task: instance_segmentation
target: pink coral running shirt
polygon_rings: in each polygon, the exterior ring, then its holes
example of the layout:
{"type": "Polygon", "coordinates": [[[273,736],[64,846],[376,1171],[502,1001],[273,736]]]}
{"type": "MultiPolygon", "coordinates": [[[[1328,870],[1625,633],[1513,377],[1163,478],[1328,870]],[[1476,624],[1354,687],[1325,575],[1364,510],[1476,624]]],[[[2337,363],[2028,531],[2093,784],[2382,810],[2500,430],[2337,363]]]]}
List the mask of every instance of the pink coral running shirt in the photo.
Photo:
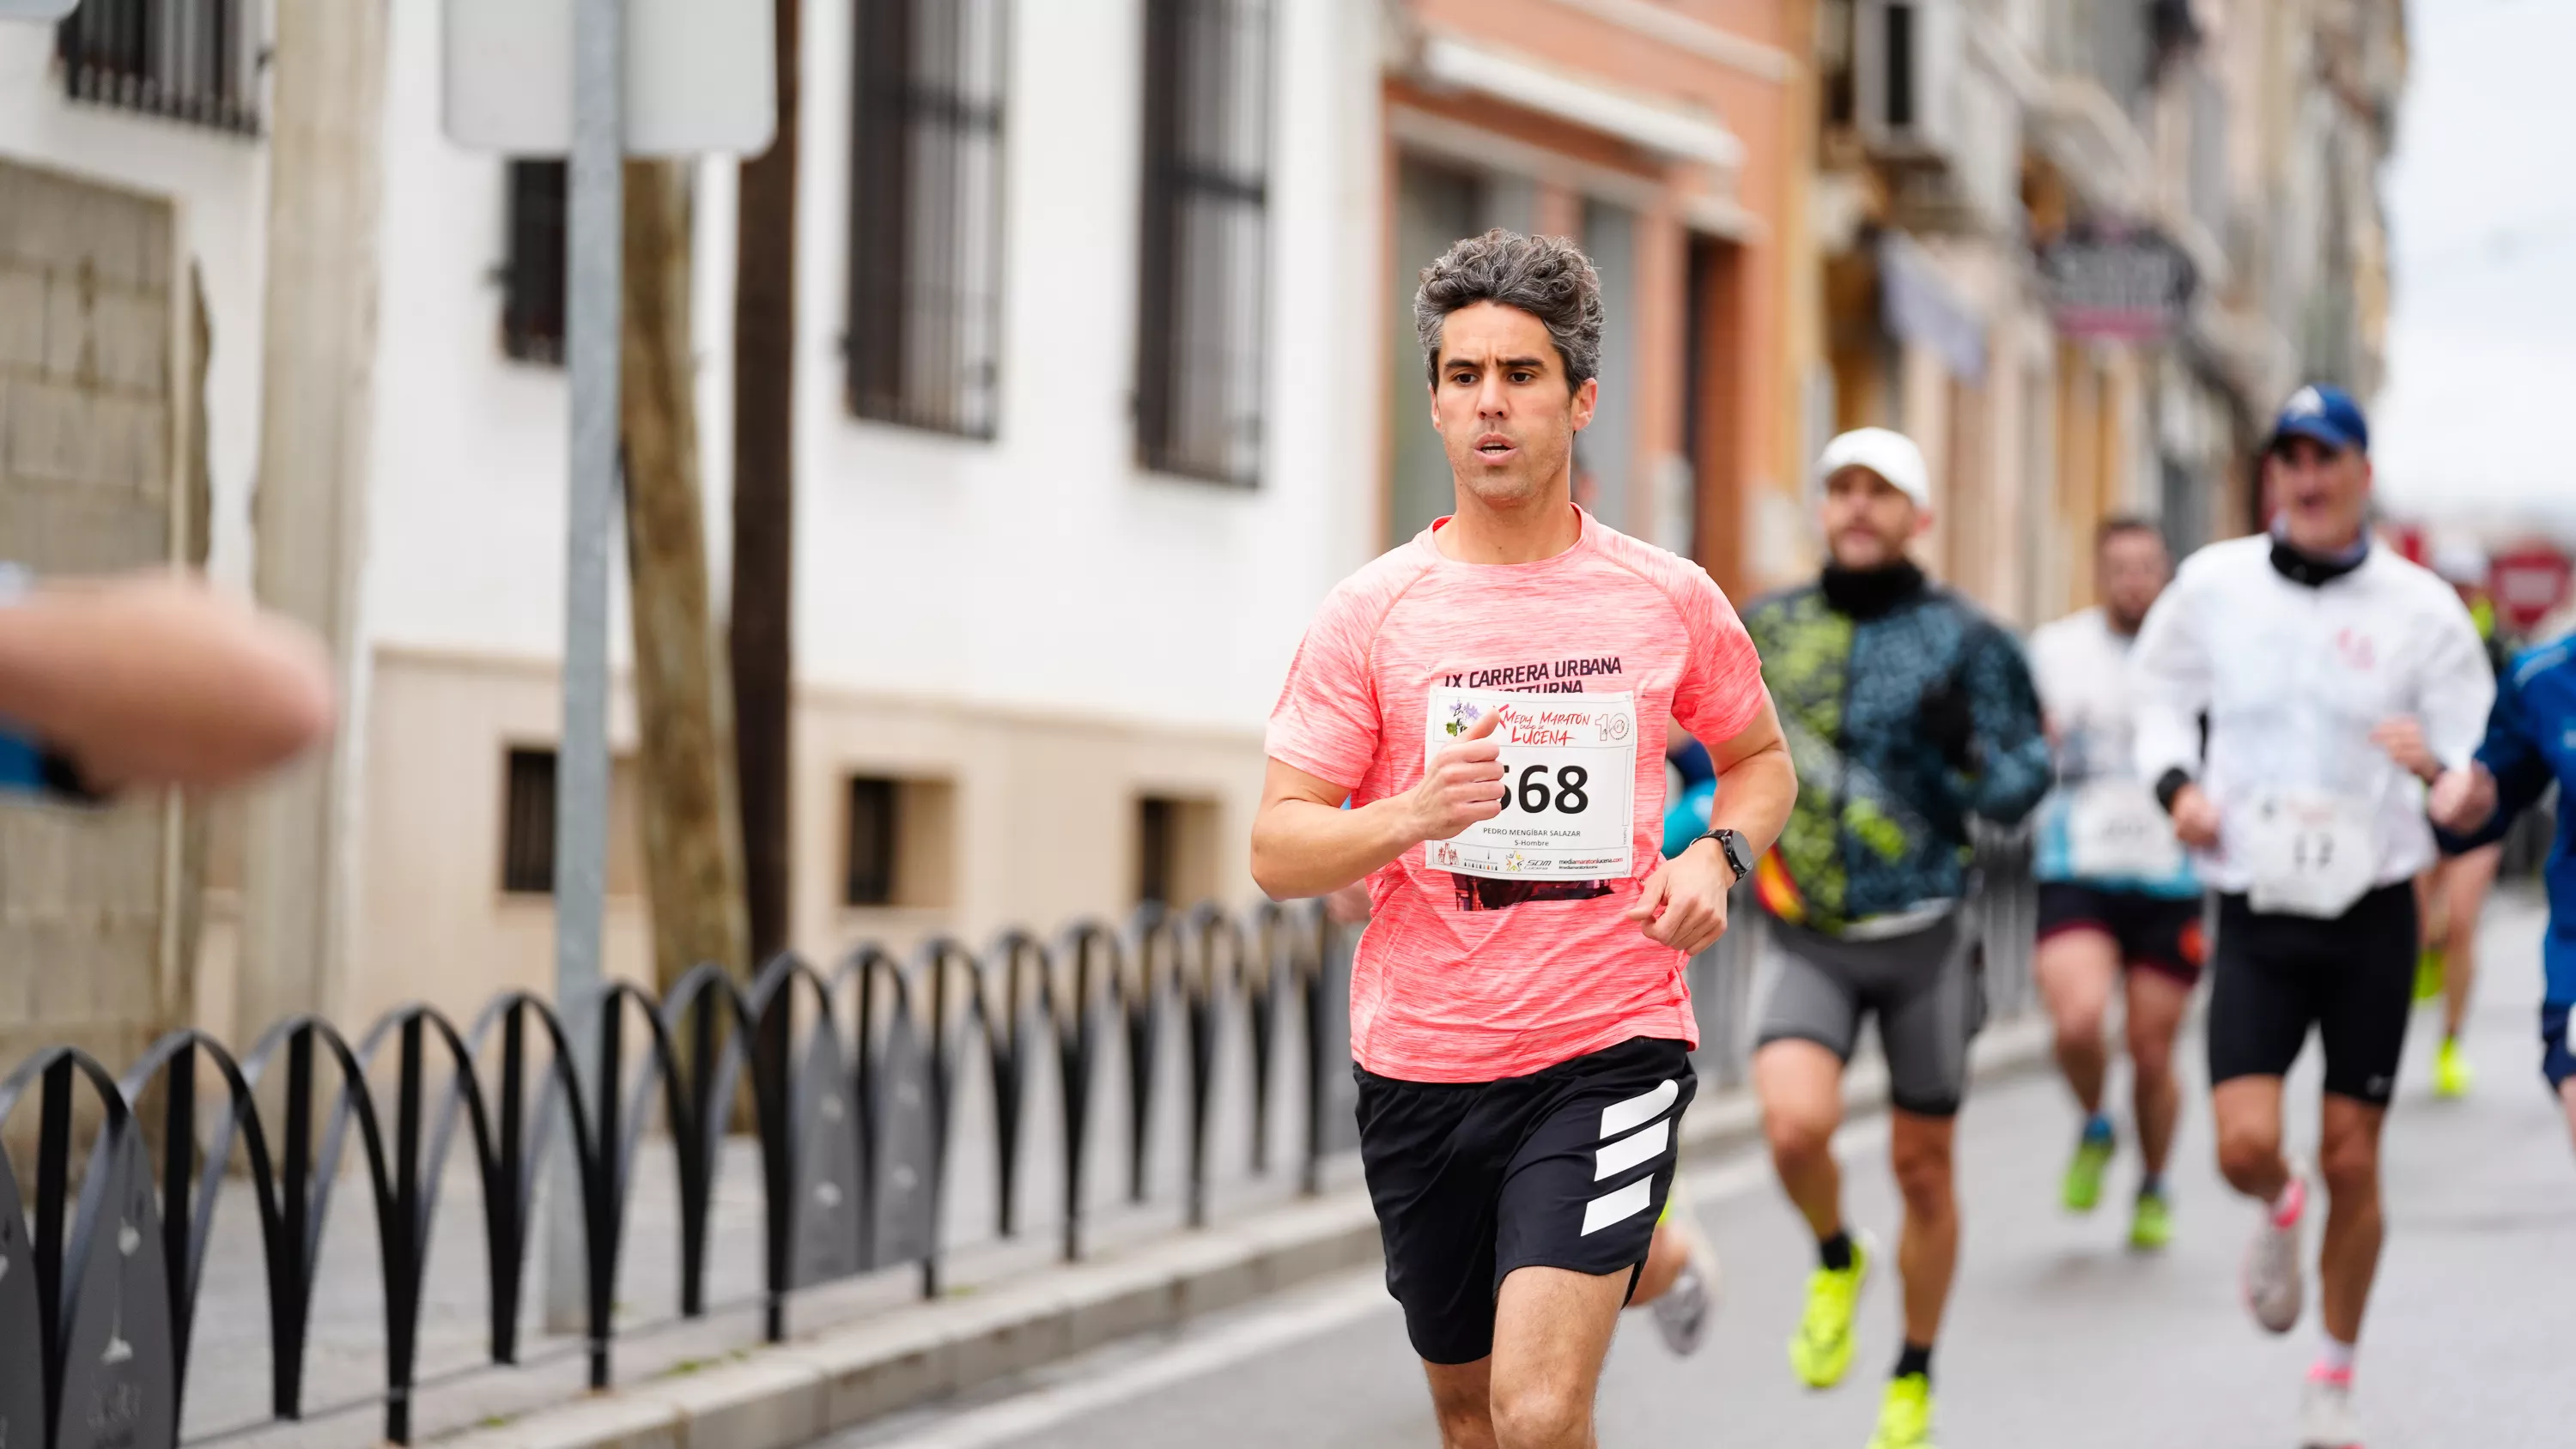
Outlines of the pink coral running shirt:
{"type": "Polygon", "coordinates": [[[1426,713],[1434,686],[1529,693],[1631,693],[1638,736],[1630,876],[1606,881],[1528,881],[1475,877],[1432,868],[1419,844],[1369,878],[1373,917],[1357,947],[1349,1019],[1356,1062],[1379,1076],[1418,1082],[1482,1082],[1522,1075],[1641,1036],[1698,1043],[1680,952],[1653,943],[1625,916],[1659,861],[1666,719],[1712,745],[1734,737],[1756,716],[1765,696],[1756,649],[1723,593],[1697,564],[1616,532],[1584,512],[1575,546],[1535,564],[1473,565],[1446,558],[1433,541],[1445,518],[1337,586],[1306,633],[1268,724],[1267,755],[1351,792],[1356,807],[1409,791],[1425,774],[1426,713]]]}

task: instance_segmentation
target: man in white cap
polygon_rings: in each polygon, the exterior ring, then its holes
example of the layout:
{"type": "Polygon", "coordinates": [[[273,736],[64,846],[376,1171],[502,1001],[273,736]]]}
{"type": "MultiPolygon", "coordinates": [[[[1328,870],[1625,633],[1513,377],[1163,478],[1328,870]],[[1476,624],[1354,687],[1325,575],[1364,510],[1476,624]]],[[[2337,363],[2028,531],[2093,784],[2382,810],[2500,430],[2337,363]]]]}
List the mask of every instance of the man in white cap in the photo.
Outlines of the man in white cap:
{"type": "Polygon", "coordinates": [[[1820,1261],[1789,1357],[1801,1380],[1818,1389],[1837,1385],[1851,1364],[1853,1310],[1874,1264],[1872,1243],[1846,1226],[1831,1138],[1842,1117],[1841,1079],[1864,1018],[1875,1015],[1891,1084],[1891,1161],[1906,1208],[1899,1257],[1905,1340],[1870,1449],[1924,1449],[1931,1443],[1931,1354],[1955,1265],[1959,1223],[1952,1187],[1953,1125],[1966,1087],[1968,1046],[1985,1013],[1977,948],[1962,919],[1970,817],[2017,823],[2036,807],[2052,779],[2035,688],[2016,643],[1962,599],[1930,583],[1907,549],[1932,523],[1932,486],[1919,448],[1902,434],[1869,427],[1834,438],[1817,465],[1828,562],[1818,581],[1756,602],[1744,615],[1803,785],[1784,834],[1756,866],[1757,891],[1784,952],[1781,972],[1761,1014],[1754,1074],[1774,1163],[1786,1191],[1816,1236],[1820,1261]]]}

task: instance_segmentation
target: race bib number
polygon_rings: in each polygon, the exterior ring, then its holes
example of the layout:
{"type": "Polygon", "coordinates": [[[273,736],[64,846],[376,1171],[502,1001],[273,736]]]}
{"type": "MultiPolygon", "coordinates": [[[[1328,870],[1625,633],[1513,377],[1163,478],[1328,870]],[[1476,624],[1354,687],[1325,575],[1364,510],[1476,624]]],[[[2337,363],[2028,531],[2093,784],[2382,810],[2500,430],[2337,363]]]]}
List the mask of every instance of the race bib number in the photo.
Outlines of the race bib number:
{"type": "Polygon", "coordinates": [[[2133,781],[2104,779],[2077,786],[2070,800],[2068,820],[2070,865],[2077,878],[2097,880],[2162,880],[2178,874],[2184,865],[2183,852],[2166,815],[2150,789],[2133,781]]]}
{"type": "Polygon", "coordinates": [[[1498,879],[1585,880],[1625,879],[1633,873],[1637,727],[1631,694],[1543,695],[1441,687],[1429,692],[1425,763],[1492,709],[1503,715],[1493,734],[1505,774],[1503,810],[1495,819],[1474,824],[1451,840],[1425,843],[1425,864],[1434,869],[1498,879]]]}
{"type": "Polygon", "coordinates": [[[2328,919],[2340,918],[2373,887],[2379,854],[2375,821],[2368,807],[2340,796],[2314,792],[2279,792],[2260,799],[2249,814],[2244,854],[2251,876],[2249,903],[2256,911],[2328,919]]]}

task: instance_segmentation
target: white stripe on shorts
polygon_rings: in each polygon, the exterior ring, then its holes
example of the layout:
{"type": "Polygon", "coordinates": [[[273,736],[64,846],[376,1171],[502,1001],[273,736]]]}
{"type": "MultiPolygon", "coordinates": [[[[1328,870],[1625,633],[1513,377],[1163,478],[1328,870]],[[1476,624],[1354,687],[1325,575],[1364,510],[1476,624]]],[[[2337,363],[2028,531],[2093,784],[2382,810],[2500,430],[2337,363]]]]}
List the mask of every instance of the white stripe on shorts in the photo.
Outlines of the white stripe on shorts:
{"type": "Polygon", "coordinates": [[[1603,1110],[1599,1135],[1605,1141],[1622,1135],[1662,1115],[1676,1102],[1679,1092],[1677,1081],[1667,1079],[1645,1094],[1612,1104],[1603,1110]]]}
{"type": "Polygon", "coordinates": [[[1667,1118],[1656,1122],[1646,1129],[1619,1141],[1600,1148],[1597,1153],[1596,1182],[1619,1174],[1660,1156],[1666,1151],[1671,1139],[1671,1120],[1667,1118]]]}
{"type": "Polygon", "coordinates": [[[1587,1203],[1581,1235],[1585,1236],[1628,1219],[1650,1207],[1653,1178],[1649,1175],[1587,1203]]]}

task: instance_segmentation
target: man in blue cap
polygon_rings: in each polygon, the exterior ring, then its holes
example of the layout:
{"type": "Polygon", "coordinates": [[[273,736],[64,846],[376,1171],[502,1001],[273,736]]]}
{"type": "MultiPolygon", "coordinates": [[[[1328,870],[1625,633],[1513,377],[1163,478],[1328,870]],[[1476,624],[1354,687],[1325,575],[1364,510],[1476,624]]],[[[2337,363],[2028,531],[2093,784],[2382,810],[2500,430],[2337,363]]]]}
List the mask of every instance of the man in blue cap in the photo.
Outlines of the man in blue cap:
{"type": "Polygon", "coordinates": [[[2423,791],[2463,792],[2496,687],[2477,629],[2449,584],[2370,539],[2368,429],[2359,406],[2337,387],[2302,387],[2279,413],[2262,461],[2270,534],[2220,543],[2194,554],[2149,613],[2132,653],[2138,763],[2220,903],[2207,1038],[2221,1170],[2231,1185],[2266,1209],[2243,1273],[2247,1306],[2266,1331],[2288,1333],[2305,1307],[2301,1242],[2308,1178],[2282,1151],[2283,1080],[2314,1030],[2326,1062],[2317,1168],[2328,1197],[2320,1267],[2323,1343],[2306,1388],[2304,1449],[2353,1449],[2361,1440],[2351,1398],[2353,1356],[2382,1243],[2378,1147],[2410,1016],[2417,938],[2413,879],[2437,858],[2423,791]]]}

